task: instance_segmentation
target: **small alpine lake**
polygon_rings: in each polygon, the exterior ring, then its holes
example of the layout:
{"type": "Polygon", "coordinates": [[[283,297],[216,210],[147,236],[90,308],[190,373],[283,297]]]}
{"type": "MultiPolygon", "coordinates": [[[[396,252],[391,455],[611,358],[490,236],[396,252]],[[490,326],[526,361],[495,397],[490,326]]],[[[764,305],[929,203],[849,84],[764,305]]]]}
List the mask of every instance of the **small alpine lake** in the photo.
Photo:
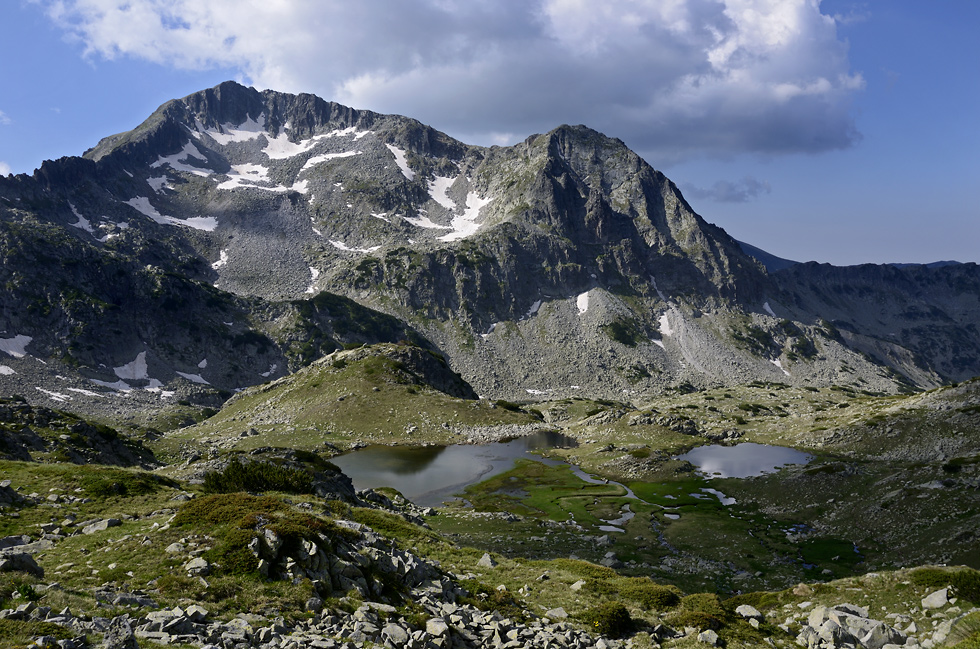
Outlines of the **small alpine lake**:
{"type": "MultiPolygon", "coordinates": [[[[369,446],[331,459],[353,482],[356,489],[391,487],[397,490],[410,500],[421,506],[436,506],[462,492],[466,487],[513,468],[518,459],[527,458],[553,466],[565,464],[533,453],[537,450],[577,446],[575,439],[553,431],[542,431],[531,435],[501,442],[480,445],[460,444],[445,446],[369,446]]],[[[579,472],[581,477],[590,482],[603,482],[579,472]]]]}
{"type": "Polygon", "coordinates": [[[732,446],[708,445],[699,447],[676,457],[697,466],[699,472],[709,477],[742,478],[758,476],[777,470],[783,466],[797,464],[806,464],[813,459],[812,455],[791,448],[753,443],[743,443],[732,446]]]}

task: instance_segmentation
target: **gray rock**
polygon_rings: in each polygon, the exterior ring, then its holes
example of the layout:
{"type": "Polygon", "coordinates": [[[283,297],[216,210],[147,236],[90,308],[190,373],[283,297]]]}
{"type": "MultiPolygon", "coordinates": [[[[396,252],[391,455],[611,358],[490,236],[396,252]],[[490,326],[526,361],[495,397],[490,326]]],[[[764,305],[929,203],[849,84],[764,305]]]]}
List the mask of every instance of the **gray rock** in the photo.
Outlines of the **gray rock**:
{"type": "Polygon", "coordinates": [[[764,617],[761,612],[751,605],[744,604],[737,607],[735,613],[742,617],[748,619],[762,620],[764,617]]]}
{"type": "Polygon", "coordinates": [[[426,631],[430,636],[441,637],[446,636],[449,632],[449,626],[445,619],[439,617],[428,619],[426,626],[426,631]]]}
{"type": "Polygon", "coordinates": [[[495,568],[498,564],[491,556],[489,553],[485,553],[478,562],[477,566],[485,568],[495,568]]]}
{"type": "Polygon", "coordinates": [[[104,634],[102,649],[140,649],[129,620],[123,617],[117,617],[112,620],[104,634]]]}
{"type": "Polygon", "coordinates": [[[39,578],[43,578],[44,572],[31,555],[26,553],[8,553],[0,557],[0,572],[26,572],[39,578]]]}
{"type": "Polygon", "coordinates": [[[716,632],[709,629],[699,633],[697,638],[698,642],[710,645],[711,646],[718,646],[720,643],[720,638],[716,632]]]}
{"type": "Polygon", "coordinates": [[[948,605],[948,594],[949,590],[948,587],[936,591],[930,594],[921,600],[921,605],[923,609],[936,609],[948,605]]]}
{"type": "Polygon", "coordinates": [[[88,535],[103,531],[113,527],[120,526],[122,522],[118,519],[112,518],[103,519],[85,526],[82,530],[82,533],[88,535]]]}
{"type": "Polygon", "coordinates": [[[408,631],[399,625],[392,623],[388,623],[383,627],[381,634],[382,638],[390,642],[396,647],[403,647],[408,643],[409,637],[408,631]]]}
{"type": "Polygon", "coordinates": [[[563,607],[559,607],[548,610],[545,614],[545,616],[551,619],[566,619],[568,616],[567,612],[565,611],[563,607]]]}
{"type": "Polygon", "coordinates": [[[210,570],[210,564],[204,559],[200,557],[196,557],[187,562],[184,566],[184,570],[190,574],[203,576],[209,574],[210,570]]]}

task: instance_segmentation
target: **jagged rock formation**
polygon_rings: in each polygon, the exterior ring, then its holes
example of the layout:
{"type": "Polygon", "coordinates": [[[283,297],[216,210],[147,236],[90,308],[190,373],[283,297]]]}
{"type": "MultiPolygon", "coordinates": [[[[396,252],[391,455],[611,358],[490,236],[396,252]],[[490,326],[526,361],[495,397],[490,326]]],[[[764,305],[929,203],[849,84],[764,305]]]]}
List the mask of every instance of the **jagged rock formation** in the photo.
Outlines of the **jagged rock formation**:
{"type": "Polygon", "coordinates": [[[511,147],[470,147],[409,118],[356,110],[314,97],[250,89],[231,82],[165,104],[136,129],[104,139],[83,157],[46,162],[34,175],[0,178],[0,292],[0,382],[6,391],[80,410],[113,414],[158,409],[177,399],[215,408],[237,389],[283,376],[346,344],[409,341],[440,351],[479,395],[516,399],[543,395],[640,396],[686,382],[697,387],[768,379],[811,386],[858,381],[865,389],[887,392],[980,374],[978,318],[980,277],[976,266],[835,268],[799,263],[771,273],[729,236],[696,214],[674,185],[618,141],[581,126],[564,126],[511,147]]]}

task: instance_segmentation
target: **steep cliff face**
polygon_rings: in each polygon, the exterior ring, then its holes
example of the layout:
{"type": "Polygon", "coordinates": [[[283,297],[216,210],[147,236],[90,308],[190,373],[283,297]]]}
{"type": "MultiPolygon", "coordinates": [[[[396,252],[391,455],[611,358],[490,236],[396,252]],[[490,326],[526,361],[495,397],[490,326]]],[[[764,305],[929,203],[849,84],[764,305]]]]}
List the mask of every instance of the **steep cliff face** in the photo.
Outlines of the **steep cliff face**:
{"type": "Polygon", "coordinates": [[[564,126],[511,147],[470,147],[407,117],[356,110],[311,96],[260,91],[229,82],[165,104],[134,130],[106,138],[82,157],[47,162],[33,175],[0,179],[0,244],[4,252],[0,333],[4,387],[44,400],[52,392],[84,402],[129,395],[157,399],[172,393],[219,404],[231,391],[284,375],[345,344],[407,341],[438,349],[480,394],[513,399],[542,394],[639,395],[686,383],[696,386],[770,380],[819,385],[860,379],[868,389],[885,392],[980,373],[975,342],[977,268],[970,266],[929,269],[828,269],[800,264],[771,275],[735,241],[695,213],[674,185],[620,142],[581,126],[564,126]],[[58,376],[69,377],[74,394],[54,389],[58,376]],[[884,303],[888,318],[876,317],[869,304],[884,303]]]}

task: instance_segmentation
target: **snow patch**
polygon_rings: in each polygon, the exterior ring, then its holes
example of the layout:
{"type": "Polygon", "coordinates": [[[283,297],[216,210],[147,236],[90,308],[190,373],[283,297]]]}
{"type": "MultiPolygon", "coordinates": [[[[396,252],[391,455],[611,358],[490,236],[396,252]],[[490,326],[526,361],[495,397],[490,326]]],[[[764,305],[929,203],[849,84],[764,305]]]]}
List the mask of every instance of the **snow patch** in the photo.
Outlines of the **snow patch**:
{"type": "Polygon", "coordinates": [[[278,369],[278,365],[274,363],[270,366],[270,367],[268,371],[260,374],[260,376],[264,378],[268,378],[270,376],[278,369]]]}
{"type": "MultiPolygon", "coordinates": [[[[202,132],[209,136],[219,144],[224,145],[234,142],[242,142],[251,140],[265,134],[265,114],[260,114],[257,120],[253,120],[250,116],[246,121],[239,125],[233,125],[229,123],[220,125],[220,131],[212,130],[206,130],[202,132]]],[[[200,122],[198,127],[200,132],[200,122]]]]}
{"type": "Polygon", "coordinates": [[[774,317],[778,317],[776,315],[770,306],[769,302],[767,301],[763,304],[763,309],[770,315],[774,317]]]}
{"type": "Polygon", "coordinates": [[[328,153],[310,157],[300,170],[300,173],[314,166],[333,159],[349,157],[362,154],[362,151],[358,150],[359,151],[354,151],[338,153],[328,153]]]}
{"type": "Polygon", "coordinates": [[[770,362],[780,369],[786,376],[791,376],[791,374],[784,368],[783,367],[780,359],[772,359],[774,360],[770,360],[770,362]]]}
{"type": "Polygon", "coordinates": [[[451,227],[438,224],[432,221],[427,215],[416,217],[401,217],[407,222],[418,227],[430,229],[444,229],[448,230],[452,229],[451,227]]]}
{"type": "Polygon", "coordinates": [[[525,316],[525,319],[534,316],[539,310],[542,304],[542,300],[538,300],[533,303],[528,311],[525,316]]]}
{"type": "Polygon", "coordinates": [[[198,368],[201,369],[206,369],[208,365],[208,362],[206,358],[205,358],[198,364],[198,368]]]}
{"type": "Polygon", "coordinates": [[[170,166],[174,171],[181,171],[204,177],[208,177],[214,172],[209,169],[193,166],[185,163],[192,158],[207,162],[207,159],[191,141],[188,141],[180,152],[169,156],[162,156],[155,162],[150,165],[151,168],[159,168],[165,164],[170,166]]]}
{"type": "Polygon", "coordinates": [[[309,285],[305,292],[308,294],[315,294],[315,284],[317,279],[320,274],[319,270],[313,267],[309,267],[311,275],[311,280],[309,285]]]}
{"type": "Polygon", "coordinates": [[[248,163],[231,165],[231,171],[225,175],[230,179],[217,185],[217,188],[223,190],[231,190],[238,187],[249,186],[255,186],[262,189],[274,189],[266,187],[259,187],[254,183],[269,183],[271,182],[268,176],[269,169],[263,165],[248,163]]]}
{"type": "Polygon", "coordinates": [[[105,398],[106,395],[92,391],[84,389],[78,388],[67,388],[68,391],[70,391],[85,395],[86,396],[101,398],[105,398]]]}
{"type": "Polygon", "coordinates": [[[90,379],[94,384],[121,392],[128,392],[132,390],[131,386],[122,380],[112,383],[95,379],[90,379]]]}
{"type": "Polygon", "coordinates": [[[221,250],[219,254],[219,260],[218,260],[210,265],[215,271],[224,266],[228,263],[228,254],[226,250],[221,250]]]}
{"type": "Polygon", "coordinates": [[[579,295],[578,296],[576,301],[578,310],[581,315],[587,312],[589,307],[589,294],[590,293],[586,292],[579,295]]]}
{"type": "Polygon", "coordinates": [[[122,366],[113,368],[114,373],[118,378],[126,380],[144,380],[148,379],[146,358],[146,351],[139,353],[133,361],[122,366]]]}
{"type": "Polygon", "coordinates": [[[394,156],[397,165],[405,177],[410,181],[414,180],[415,176],[415,172],[410,169],[407,163],[406,155],[406,151],[390,144],[385,145],[394,156]]]}
{"type": "Polygon", "coordinates": [[[664,313],[659,319],[660,329],[663,336],[669,336],[673,335],[674,331],[671,327],[667,313],[664,313]]]}
{"type": "Polygon", "coordinates": [[[387,217],[385,213],[370,213],[371,216],[389,223],[391,222],[389,218],[387,217]]]}
{"type": "Polygon", "coordinates": [[[476,233],[482,225],[476,222],[481,209],[492,201],[492,198],[480,198],[477,193],[471,192],[467,194],[466,207],[463,214],[453,217],[451,224],[454,232],[450,233],[438,238],[443,241],[454,241],[468,237],[476,233]]]}
{"type": "Polygon", "coordinates": [[[49,396],[53,400],[59,402],[66,402],[71,400],[71,396],[51,391],[38,387],[36,387],[37,390],[49,396]]]}
{"type": "Polygon", "coordinates": [[[166,175],[155,177],[147,178],[146,183],[157,193],[161,193],[164,188],[169,186],[168,184],[169,180],[166,175]]]}
{"type": "Polygon", "coordinates": [[[650,280],[656,292],[662,301],[667,302],[667,299],[664,294],[659,288],[656,281],[654,276],[650,275],[650,280]]]}
{"type": "Polygon", "coordinates": [[[652,343],[658,346],[666,351],[665,343],[661,340],[650,339],[652,343]]]}
{"type": "Polygon", "coordinates": [[[136,197],[124,202],[159,224],[184,226],[206,231],[212,231],[216,229],[217,225],[217,219],[213,217],[193,217],[186,219],[180,219],[173,217],[160,214],[150,203],[148,197],[136,197]]]}
{"type": "Polygon", "coordinates": [[[428,183],[428,190],[431,198],[448,210],[453,211],[456,207],[455,202],[448,196],[448,192],[456,180],[448,177],[435,176],[434,180],[428,183]]]}
{"type": "Polygon", "coordinates": [[[94,229],[91,224],[90,221],[80,214],[72,203],[68,202],[71,210],[78,220],[77,223],[71,224],[74,227],[84,230],[90,234],[94,234],[94,229]]]}
{"type": "Polygon", "coordinates": [[[177,371],[176,374],[194,383],[210,385],[210,383],[204,379],[201,375],[197,374],[191,374],[177,371]]]}
{"type": "Polygon", "coordinates": [[[8,366],[0,365],[0,375],[5,376],[9,376],[17,373],[13,369],[8,366]]]}
{"type": "Polygon", "coordinates": [[[26,347],[34,338],[24,335],[18,335],[8,339],[0,339],[0,350],[15,358],[23,358],[26,354],[26,347]]]}
{"type": "Polygon", "coordinates": [[[367,253],[371,253],[381,248],[380,245],[364,249],[365,248],[352,248],[348,246],[342,242],[335,240],[328,240],[335,248],[345,251],[350,252],[367,253]]]}
{"type": "Polygon", "coordinates": [[[291,142],[286,134],[282,133],[274,138],[266,133],[267,145],[262,151],[271,159],[283,159],[293,157],[310,151],[320,140],[337,137],[353,136],[355,141],[373,132],[370,131],[358,131],[354,126],[316,135],[308,139],[295,143],[291,142]]]}

